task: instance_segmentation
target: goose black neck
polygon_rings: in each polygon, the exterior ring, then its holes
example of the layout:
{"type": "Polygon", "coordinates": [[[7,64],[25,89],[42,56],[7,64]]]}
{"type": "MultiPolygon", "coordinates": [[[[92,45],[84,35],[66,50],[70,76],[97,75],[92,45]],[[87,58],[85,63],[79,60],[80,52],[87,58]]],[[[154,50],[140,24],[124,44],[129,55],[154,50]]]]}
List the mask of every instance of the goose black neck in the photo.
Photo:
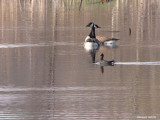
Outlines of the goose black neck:
{"type": "Polygon", "coordinates": [[[91,29],[90,35],[89,33],[90,38],[96,38],[95,31],[95,29],[94,24],[91,29]]]}

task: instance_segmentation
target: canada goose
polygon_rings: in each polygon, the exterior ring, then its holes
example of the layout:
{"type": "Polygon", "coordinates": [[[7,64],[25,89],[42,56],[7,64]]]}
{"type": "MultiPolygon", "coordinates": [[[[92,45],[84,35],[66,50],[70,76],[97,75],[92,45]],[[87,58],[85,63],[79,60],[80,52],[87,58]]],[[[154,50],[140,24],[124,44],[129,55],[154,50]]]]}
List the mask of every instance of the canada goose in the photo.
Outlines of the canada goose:
{"type": "Polygon", "coordinates": [[[115,61],[113,60],[109,61],[105,61],[104,58],[104,54],[102,53],[99,55],[101,56],[99,64],[102,66],[111,65],[109,66],[114,66],[115,61]]]}
{"type": "Polygon", "coordinates": [[[90,50],[95,49],[93,50],[98,50],[100,45],[100,42],[97,38],[96,40],[95,30],[96,28],[100,28],[100,27],[92,22],[91,22],[87,25],[85,26],[87,27],[91,27],[91,31],[87,37],[86,36],[84,46],[86,50],[90,50]]]}
{"type": "Polygon", "coordinates": [[[96,36],[95,33],[95,29],[100,28],[102,28],[92,22],[91,22],[87,25],[85,26],[87,27],[91,27],[91,31],[89,35],[86,37],[85,42],[95,42],[99,45],[110,46],[110,47],[115,46],[117,40],[120,40],[116,38],[111,38],[100,36],[96,36]]]}

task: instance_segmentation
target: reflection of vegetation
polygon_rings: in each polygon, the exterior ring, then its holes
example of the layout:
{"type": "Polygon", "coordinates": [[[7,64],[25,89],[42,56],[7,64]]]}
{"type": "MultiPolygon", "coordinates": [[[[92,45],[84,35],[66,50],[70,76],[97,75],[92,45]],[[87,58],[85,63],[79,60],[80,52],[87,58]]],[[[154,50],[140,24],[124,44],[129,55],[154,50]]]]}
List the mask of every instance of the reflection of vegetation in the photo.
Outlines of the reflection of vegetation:
{"type": "MultiPolygon", "coordinates": [[[[105,3],[112,2],[110,1],[114,2],[115,3],[114,1],[117,1],[115,0],[66,0],[68,1],[63,1],[64,6],[67,8],[74,7],[79,8],[79,10],[80,10],[82,6],[95,5],[96,8],[97,4],[99,6],[100,4],[102,8],[103,7],[107,5],[103,3],[105,3]]],[[[62,4],[62,1],[61,2],[62,4]]]]}

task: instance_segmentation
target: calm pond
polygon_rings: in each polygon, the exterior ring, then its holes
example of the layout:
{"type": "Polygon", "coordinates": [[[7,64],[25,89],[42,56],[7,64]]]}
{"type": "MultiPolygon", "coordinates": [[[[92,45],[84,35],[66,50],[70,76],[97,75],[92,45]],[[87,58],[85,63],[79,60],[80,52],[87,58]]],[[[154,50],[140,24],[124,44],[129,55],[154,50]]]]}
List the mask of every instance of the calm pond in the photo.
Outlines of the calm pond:
{"type": "Polygon", "coordinates": [[[99,0],[13,0],[0,0],[0,120],[23,120],[112,120],[136,120],[149,119],[160,120],[160,107],[159,103],[160,99],[160,26],[160,0],[111,0],[107,2],[99,0]],[[90,32],[90,28],[86,27],[89,22],[93,22],[102,28],[96,29],[96,35],[112,37],[120,39],[116,42],[117,47],[113,47],[100,46],[98,50],[87,51],[84,47],[84,41],[90,32]],[[104,53],[104,60],[115,60],[115,66],[105,66],[103,67],[93,63],[93,59],[97,63],[100,59],[100,53],[104,53]]]}

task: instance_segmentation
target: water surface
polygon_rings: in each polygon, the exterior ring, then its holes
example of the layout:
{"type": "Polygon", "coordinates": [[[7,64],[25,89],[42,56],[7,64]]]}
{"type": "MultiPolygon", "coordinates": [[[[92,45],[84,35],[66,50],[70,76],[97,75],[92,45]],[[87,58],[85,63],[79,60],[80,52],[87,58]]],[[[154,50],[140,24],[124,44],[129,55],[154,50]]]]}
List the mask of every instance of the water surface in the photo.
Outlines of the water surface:
{"type": "Polygon", "coordinates": [[[160,59],[160,40],[159,42],[160,35],[158,31],[160,31],[160,2],[157,0],[144,1],[146,0],[113,0],[110,2],[104,3],[94,0],[84,0],[80,8],[80,1],[70,0],[66,1],[56,0],[32,0],[28,1],[18,0],[1,0],[0,3],[0,76],[0,119],[19,120],[23,119],[28,120],[88,120],[124,120],[147,119],[160,119],[160,109],[159,105],[160,97],[159,93],[160,89],[160,65],[159,67],[160,59]],[[100,47],[98,51],[94,51],[95,59],[97,63],[100,58],[99,54],[103,52],[105,56],[105,60],[115,60],[117,64],[114,66],[105,66],[103,67],[93,64],[93,51],[89,52],[84,49],[83,43],[85,38],[90,33],[90,28],[85,27],[91,20],[102,28],[95,31],[97,35],[119,38],[116,48],[100,47]],[[129,34],[129,28],[131,28],[131,34],[129,34]]]}

